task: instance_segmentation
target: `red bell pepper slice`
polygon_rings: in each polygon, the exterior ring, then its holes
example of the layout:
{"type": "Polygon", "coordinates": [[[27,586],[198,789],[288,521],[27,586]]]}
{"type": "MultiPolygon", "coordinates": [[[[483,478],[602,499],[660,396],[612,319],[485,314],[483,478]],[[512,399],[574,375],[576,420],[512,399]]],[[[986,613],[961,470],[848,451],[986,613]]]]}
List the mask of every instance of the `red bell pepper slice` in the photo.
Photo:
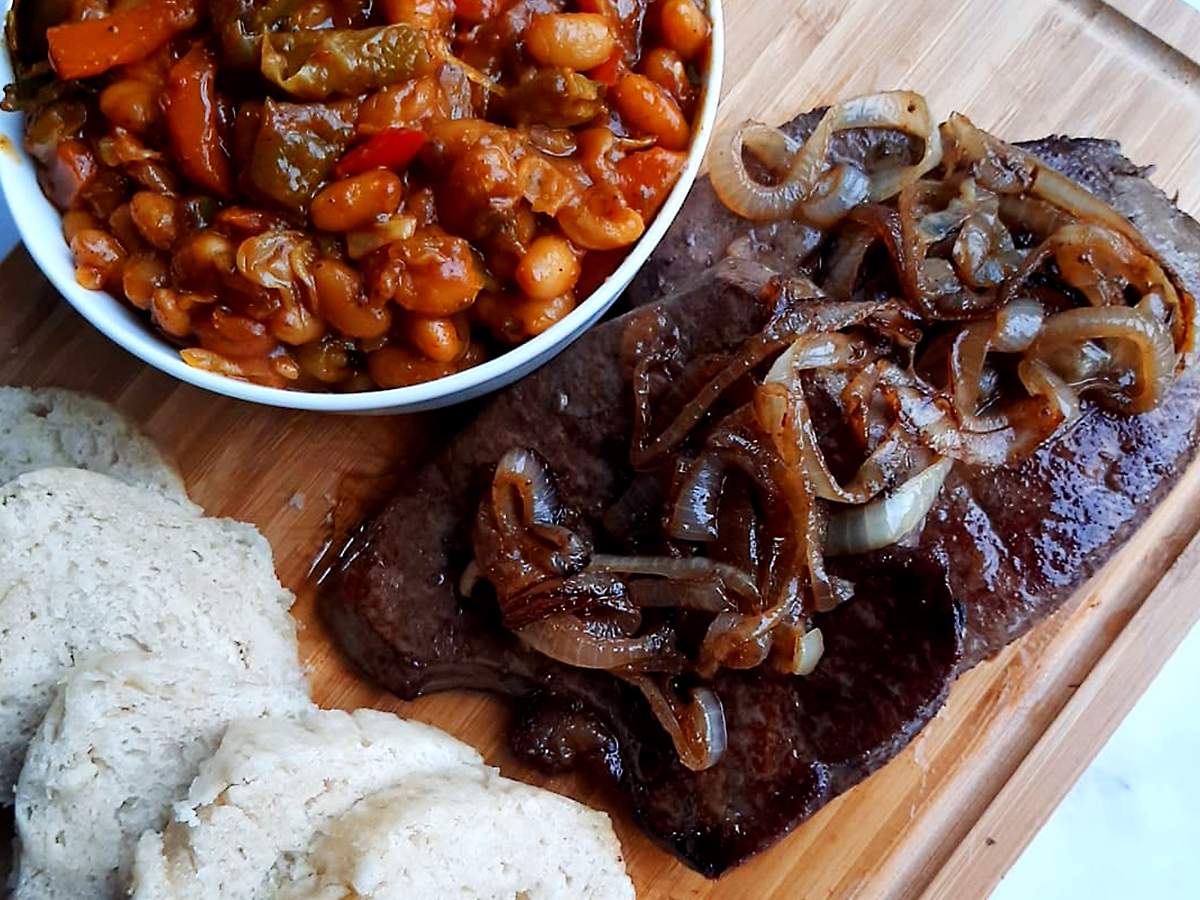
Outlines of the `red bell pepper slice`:
{"type": "Polygon", "coordinates": [[[380,168],[395,170],[403,169],[413,160],[426,142],[426,135],[418,130],[403,128],[388,128],[376,134],[344,156],[337,164],[334,171],[336,177],[345,178],[380,168]]]}

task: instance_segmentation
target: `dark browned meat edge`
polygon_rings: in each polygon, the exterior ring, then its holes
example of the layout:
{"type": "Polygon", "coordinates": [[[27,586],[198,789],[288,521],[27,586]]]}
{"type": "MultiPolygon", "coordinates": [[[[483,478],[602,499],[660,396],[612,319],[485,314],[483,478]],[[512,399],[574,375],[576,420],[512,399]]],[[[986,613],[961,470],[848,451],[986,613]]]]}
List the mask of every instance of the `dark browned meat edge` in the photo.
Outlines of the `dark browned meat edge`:
{"type": "MultiPolygon", "coordinates": [[[[584,762],[606,769],[620,785],[640,826],[699,872],[714,876],[766,847],[898,753],[941,706],[954,675],[994,653],[1052,612],[1123,543],[1182,473],[1196,446],[1200,388],[1195,370],[1187,372],[1155,412],[1119,419],[1093,408],[1068,432],[1012,470],[956,470],[925,525],[918,548],[881,553],[854,565],[861,575],[855,600],[820,620],[828,650],[815,674],[804,680],[723,672],[714,686],[725,704],[731,740],[725,760],[704,774],[684,771],[639,697],[610,676],[563,668],[524,649],[498,627],[487,610],[459,604],[452,584],[470,552],[464,542],[479,486],[509,445],[533,446],[551,462],[567,502],[594,516],[612,501],[626,470],[630,406],[618,360],[628,316],[595,329],[557,360],[491,401],[363,532],[322,606],[344,649],[367,673],[404,698],[457,687],[504,691],[517,698],[514,745],[519,755],[553,769],[584,762]]],[[[1127,214],[1194,293],[1200,293],[1200,225],[1176,209],[1110,141],[1053,137],[1024,146],[1127,214]]],[[[634,306],[671,295],[716,261],[743,226],[722,210],[706,183],[697,185],[677,222],[627,295],[634,306]]],[[[764,312],[731,289],[709,286],[629,314],[672,320],[692,355],[734,345],[761,325],[764,312]]],[[[799,135],[810,130],[818,115],[813,112],[788,126],[799,135]]]]}

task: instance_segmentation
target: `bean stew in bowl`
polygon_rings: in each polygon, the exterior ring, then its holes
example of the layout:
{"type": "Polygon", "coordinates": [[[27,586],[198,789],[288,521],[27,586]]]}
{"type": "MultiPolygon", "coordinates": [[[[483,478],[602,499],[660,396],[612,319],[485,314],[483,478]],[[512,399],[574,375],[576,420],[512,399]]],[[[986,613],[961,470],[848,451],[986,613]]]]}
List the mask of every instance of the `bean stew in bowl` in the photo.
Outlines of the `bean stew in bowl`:
{"type": "Polygon", "coordinates": [[[715,113],[721,57],[719,4],[694,0],[16,0],[7,26],[13,74],[5,105],[25,117],[5,125],[31,159],[2,164],[5,188],[29,248],[60,291],[104,332],[161,369],[219,392],[276,405],[347,411],[416,409],[465,399],[514,380],[556,352],[606,311],[661,237],[696,175],[715,113]],[[28,201],[33,176],[52,209],[28,201]],[[61,214],[61,240],[45,226],[61,214]]]}

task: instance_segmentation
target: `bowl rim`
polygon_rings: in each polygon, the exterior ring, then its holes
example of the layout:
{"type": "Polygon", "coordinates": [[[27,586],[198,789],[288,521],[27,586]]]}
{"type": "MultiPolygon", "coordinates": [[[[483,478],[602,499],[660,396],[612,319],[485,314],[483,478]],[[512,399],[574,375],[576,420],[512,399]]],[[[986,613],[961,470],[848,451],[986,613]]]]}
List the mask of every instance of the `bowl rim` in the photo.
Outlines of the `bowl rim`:
{"type": "MultiPolygon", "coordinates": [[[[189,366],[174,348],[159,336],[122,300],[105,291],[90,291],[77,284],[61,230],[48,234],[13,206],[18,191],[27,196],[30,183],[57,220],[61,218],[37,186],[36,166],[12,135],[20,133],[23,121],[17,113],[4,113],[4,130],[13,145],[0,155],[0,184],[24,245],[43,274],[72,307],[105,336],[146,363],[180,381],[223,396],[271,407],[333,413],[414,412],[462,402],[504,387],[548,361],[591,327],[614,303],[654,251],[674,221],[700,172],[715,125],[722,85],[725,53],[725,33],[722,0],[705,0],[712,26],[708,63],[688,157],[683,173],[648,228],[614,272],[566,317],[541,334],[473,368],[417,385],[352,393],[321,393],[255,385],[189,366]]],[[[8,52],[0,54],[0,79],[9,84],[14,77],[8,52]]],[[[0,6],[6,14],[14,0],[2,0],[0,6]]]]}

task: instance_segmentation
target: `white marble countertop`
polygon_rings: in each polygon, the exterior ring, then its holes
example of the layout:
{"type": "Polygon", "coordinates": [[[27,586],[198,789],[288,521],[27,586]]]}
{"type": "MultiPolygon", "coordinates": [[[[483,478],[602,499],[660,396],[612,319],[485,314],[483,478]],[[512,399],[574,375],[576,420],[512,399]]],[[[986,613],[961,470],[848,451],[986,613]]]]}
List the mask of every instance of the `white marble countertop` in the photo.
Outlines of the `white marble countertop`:
{"type": "Polygon", "coordinates": [[[993,900],[1104,900],[1108,898],[1168,900],[1200,897],[1200,856],[1197,852],[1197,828],[1200,822],[1200,718],[1195,715],[1197,694],[1200,689],[1200,629],[1193,628],[1148,689],[993,893],[993,900]]]}
{"type": "MultiPolygon", "coordinates": [[[[1200,811],[1200,768],[1190,763],[1200,759],[1200,717],[1191,715],[1200,685],[1200,631],[1197,627],[1184,641],[1149,689],[994,892],[992,900],[1104,900],[1108,898],[1200,898],[1200,854],[1196,850],[1200,811]]],[[[19,241],[8,207],[0,197],[0,259],[19,241]]]]}

